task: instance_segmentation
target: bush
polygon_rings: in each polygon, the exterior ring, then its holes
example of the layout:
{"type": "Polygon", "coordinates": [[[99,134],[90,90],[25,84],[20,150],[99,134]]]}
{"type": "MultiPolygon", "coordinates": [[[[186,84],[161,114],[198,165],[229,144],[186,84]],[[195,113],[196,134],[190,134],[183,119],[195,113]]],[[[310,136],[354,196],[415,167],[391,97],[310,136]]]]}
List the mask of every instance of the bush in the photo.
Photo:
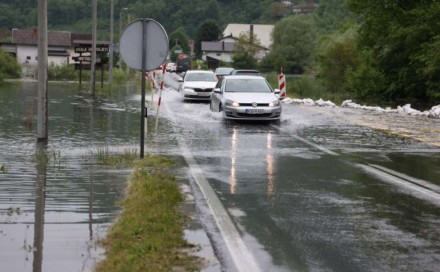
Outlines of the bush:
{"type": "Polygon", "coordinates": [[[75,71],[75,65],[73,64],[55,65],[54,63],[50,63],[48,67],[48,80],[79,80],[79,71],[75,71]]]}
{"type": "Polygon", "coordinates": [[[257,68],[257,62],[253,56],[247,52],[238,52],[233,55],[233,67],[236,69],[252,69],[257,68]]]}
{"type": "Polygon", "coordinates": [[[19,65],[14,58],[7,53],[0,49],[0,81],[1,81],[6,78],[19,78],[21,73],[21,69],[19,65]]]}

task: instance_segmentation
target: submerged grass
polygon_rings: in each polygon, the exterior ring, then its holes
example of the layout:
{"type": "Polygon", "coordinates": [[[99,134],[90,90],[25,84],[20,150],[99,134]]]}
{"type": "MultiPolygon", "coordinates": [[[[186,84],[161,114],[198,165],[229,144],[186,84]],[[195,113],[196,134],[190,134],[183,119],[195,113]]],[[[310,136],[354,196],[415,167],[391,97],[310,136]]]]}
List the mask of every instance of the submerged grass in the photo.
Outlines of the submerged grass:
{"type": "Polygon", "coordinates": [[[178,209],[183,200],[174,177],[163,173],[163,168],[173,165],[171,161],[160,156],[149,156],[136,162],[134,166],[134,170],[130,178],[130,182],[126,198],[121,202],[123,211],[116,223],[112,226],[107,236],[102,242],[106,251],[107,258],[99,263],[94,272],[99,272],[174,271],[200,271],[200,263],[197,257],[190,255],[187,250],[193,247],[183,237],[183,228],[185,217],[178,209]]]}

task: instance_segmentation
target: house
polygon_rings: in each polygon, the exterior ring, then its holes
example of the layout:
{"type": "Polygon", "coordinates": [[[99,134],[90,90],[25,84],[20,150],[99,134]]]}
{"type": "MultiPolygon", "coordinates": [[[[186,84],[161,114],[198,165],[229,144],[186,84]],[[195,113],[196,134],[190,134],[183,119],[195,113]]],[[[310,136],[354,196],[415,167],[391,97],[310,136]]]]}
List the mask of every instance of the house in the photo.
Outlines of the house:
{"type": "MultiPolygon", "coordinates": [[[[12,29],[12,40],[11,44],[16,46],[16,52],[15,52],[18,63],[34,66],[38,65],[38,29],[34,28],[29,28],[25,29],[12,29]]],[[[71,33],[67,31],[48,31],[48,63],[50,64],[61,65],[69,62],[70,53],[69,52],[69,48],[71,48],[71,33]]]]}
{"type": "Polygon", "coordinates": [[[319,7],[319,4],[313,3],[307,3],[305,4],[295,5],[293,8],[293,13],[296,14],[308,14],[312,12],[317,8],[319,7]]]}
{"type": "Polygon", "coordinates": [[[203,54],[202,59],[209,62],[214,60],[226,62],[232,62],[232,54],[234,50],[235,39],[231,37],[226,37],[218,41],[202,41],[201,47],[203,54]]]}
{"type": "Polygon", "coordinates": [[[208,66],[211,68],[217,67],[220,61],[227,62],[232,62],[232,55],[236,48],[235,45],[241,34],[248,34],[253,36],[259,41],[261,49],[255,56],[259,61],[267,54],[272,43],[271,33],[273,29],[274,25],[236,24],[229,24],[223,32],[223,38],[217,41],[202,41],[201,47],[203,54],[202,59],[208,62],[208,66]]]}
{"type": "Polygon", "coordinates": [[[265,48],[270,48],[272,43],[272,39],[271,34],[275,25],[250,24],[228,24],[223,33],[223,37],[232,36],[230,37],[238,38],[242,34],[250,33],[250,34],[255,36],[255,38],[259,41],[261,46],[265,48]]]}

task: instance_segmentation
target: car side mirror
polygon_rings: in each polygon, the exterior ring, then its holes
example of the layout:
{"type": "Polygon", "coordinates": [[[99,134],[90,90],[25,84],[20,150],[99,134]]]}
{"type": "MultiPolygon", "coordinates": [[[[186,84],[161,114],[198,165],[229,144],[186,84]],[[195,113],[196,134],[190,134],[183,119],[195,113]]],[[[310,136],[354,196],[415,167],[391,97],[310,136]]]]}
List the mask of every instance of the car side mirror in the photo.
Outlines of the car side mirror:
{"type": "Polygon", "coordinates": [[[276,94],[280,94],[281,93],[280,89],[275,89],[274,92],[276,94]]]}
{"type": "Polygon", "coordinates": [[[214,88],[213,91],[215,93],[219,93],[220,95],[221,91],[220,88],[214,88]]]}
{"type": "Polygon", "coordinates": [[[178,82],[183,82],[183,80],[184,79],[180,78],[179,77],[178,82]]]}

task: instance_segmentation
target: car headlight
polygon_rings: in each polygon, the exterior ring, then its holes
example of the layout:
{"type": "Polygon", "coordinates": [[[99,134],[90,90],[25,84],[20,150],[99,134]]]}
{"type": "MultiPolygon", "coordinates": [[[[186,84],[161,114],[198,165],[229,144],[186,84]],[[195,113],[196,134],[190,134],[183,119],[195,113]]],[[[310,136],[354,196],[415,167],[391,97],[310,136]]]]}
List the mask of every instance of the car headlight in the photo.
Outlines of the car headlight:
{"type": "Polygon", "coordinates": [[[278,107],[280,105],[280,101],[278,100],[274,100],[273,102],[269,103],[269,107],[278,107]]]}
{"type": "Polygon", "coordinates": [[[184,87],[184,91],[190,92],[194,92],[194,89],[192,88],[184,87]]]}
{"type": "Polygon", "coordinates": [[[239,103],[231,100],[226,100],[225,104],[227,105],[225,106],[234,107],[238,107],[240,106],[239,103]]]}

